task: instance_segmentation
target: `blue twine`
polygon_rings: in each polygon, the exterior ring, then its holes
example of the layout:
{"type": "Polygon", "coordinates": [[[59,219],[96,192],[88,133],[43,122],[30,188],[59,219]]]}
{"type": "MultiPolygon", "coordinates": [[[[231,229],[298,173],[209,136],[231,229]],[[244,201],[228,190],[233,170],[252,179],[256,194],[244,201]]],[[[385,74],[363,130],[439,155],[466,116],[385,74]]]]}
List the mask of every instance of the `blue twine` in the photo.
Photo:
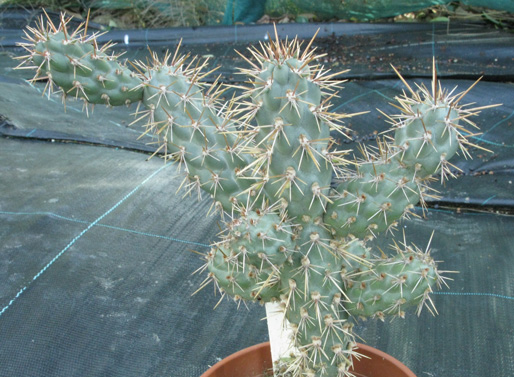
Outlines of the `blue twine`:
{"type": "MultiPolygon", "coordinates": [[[[335,112],[341,108],[342,108],[348,104],[357,100],[363,97],[365,97],[373,93],[378,94],[378,95],[383,97],[390,101],[394,100],[381,92],[382,91],[377,89],[373,89],[368,91],[357,96],[353,97],[347,101],[338,105],[334,107],[332,111],[335,112]]],[[[400,84],[397,81],[392,87],[394,88],[400,84]]],[[[388,89],[387,87],[381,90],[384,90],[388,89]]]]}
{"type": "Polygon", "coordinates": [[[490,201],[490,200],[494,199],[497,195],[495,195],[497,194],[493,195],[486,199],[482,204],[483,205],[484,205],[490,201]]]}
{"type": "MultiPolygon", "coordinates": [[[[204,247],[210,247],[210,245],[208,244],[191,241],[150,233],[120,227],[104,224],[98,223],[94,226],[107,228],[126,232],[141,235],[173,241],[182,243],[191,244],[204,247]]],[[[62,216],[52,212],[22,212],[0,211],[0,214],[9,215],[42,215],[67,221],[85,224],[91,224],[90,222],[82,220],[62,216]]]]}
{"type": "Polygon", "coordinates": [[[514,300],[514,297],[503,295],[491,293],[477,293],[469,292],[465,293],[455,292],[433,292],[433,294],[438,295],[445,295],[466,296],[486,296],[505,299],[512,300],[514,300]]]}
{"type": "Polygon", "coordinates": [[[78,236],[74,237],[68,245],[63,249],[49,262],[38,272],[26,286],[19,290],[15,297],[9,301],[9,302],[0,312],[0,316],[7,311],[21,294],[38,278],[54,263],[77,241],[86,233],[93,227],[96,225],[104,218],[112,212],[126,200],[136,192],[140,189],[140,187],[169,165],[164,165],[153,173],[143,181],[124,197],[108,210],[94,221],[88,225],[88,227],[81,232],[78,236]]]}
{"type": "Polygon", "coordinates": [[[514,112],[512,112],[509,116],[503,119],[495,124],[490,128],[486,131],[481,134],[483,135],[477,136],[473,136],[472,138],[481,142],[500,147],[513,148],[514,148],[514,145],[508,145],[501,143],[499,143],[484,139],[483,136],[484,136],[491,131],[514,116],[514,112]]]}

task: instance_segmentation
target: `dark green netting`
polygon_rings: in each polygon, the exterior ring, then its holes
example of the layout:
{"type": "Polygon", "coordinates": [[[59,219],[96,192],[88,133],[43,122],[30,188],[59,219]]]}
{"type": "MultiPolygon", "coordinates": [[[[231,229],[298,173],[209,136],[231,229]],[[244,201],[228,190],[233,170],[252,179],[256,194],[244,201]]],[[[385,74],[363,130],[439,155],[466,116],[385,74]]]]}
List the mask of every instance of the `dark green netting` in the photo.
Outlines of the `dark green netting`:
{"type": "MultiPolygon", "coordinates": [[[[436,5],[446,5],[451,2],[444,0],[371,0],[366,1],[358,0],[323,0],[314,2],[307,0],[267,0],[267,11],[272,14],[287,12],[294,15],[298,15],[310,13],[321,19],[343,19],[370,20],[390,17],[427,8],[436,5]]],[[[466,6],[483,7],[510,12],[514,12],[514,5],[512,1],[508,0],[463,0],[459,2],[466,6]]]]}
{"type": "Polygon", "coordinates": [[[226,0],[226,7],[223,20],[223,24],[227,25],[231,25],[237,23],[242,23],[247,24],[258,21],[264,14],[266,6],[266,1],[244,0],[226,0]]]}
{"type": "MultiPolygon", "coordinates": [[[[111,12],[122,11],[130,13],[129,17],[131,21],[142,27],[182,26],[250,24],[259,21],[265,14],[275,17],[293,17],[298,22],[304,22],[310,18],[322,21],[339,19],[365,21],[387,18],[421,10],[437,5],[446,5],[450,10],[460,5],[464,8],[467,6],[514,13],[514,3],[510,0],[463,0],[453,3],[446,0],[330,0],[311,1],[307,0],[127,0],[84,0],[76,4],[70,3],[57,3],[57,5],[67,6],[76,9],[91,9],[95,19],[112,27],[120,27],[114,18],[101,14],[107,10],[111,12]]],[[[122,17],[118,22],[124,22],[122,17]]]]}
{"type": "MultiPolygon", "coordinates": [[[[190,250],[203,252],[218,231],[217,218],[206,216],[211,202],[174,195],[180,184],[175,167],[157,158],[146,160],[153,149],[150,137],[137,140],[138,130],[127,126],[133,119],[122,109],[95,108],[88,120],[79,103],[69,100],[65,114],[58,96],[40,97],[41,85],[32,88],[22,80],[28,73],[13,70],[12,56],[23,53],[8,43],[19,37],[19,29],[5,30],[0,61],[0,193],[0,377],[36,376],[145,376],[196,377],[218,360],[242,348],[267,340],[264,309],[252,304],[249,311],[225,300],[214,310],[219,298],[208,288],[193,296],[204,277],[190,274],[203,264],[199,255],[190,250]]],[[[351,67],[350,80],[333,105],[339,112],[371,111],[351,121],[353,141],[344,141],[349,149],[359,142],[373,143],[376,133],[384,130],[384,118],[374,108],[388,109],[386,103],[403,90],[388,66],[392,63],[417,82],[428,83],[432,51],[437,52],[439,73],[449,87],[467,88],[476,76],[484,74],[484,79],[470,93],[466,100],[486,105],[501,102],[503,107],[486,110],[477,121],[485,133],[473,141],[492,150],[492,154],[474,151],[474,160],[457,160],[464,172],[459,180],[448,181],[444,198],[430,204],[425,216],[402,223],[408,240],[423,248],[435,230],[432,247],[435,258],[444,262],[442,269],[461,272],[451,275],[450,289],[433,296],[440,315],[433,317],[426,311],[418,319],[412,312],[404,321],[360,323],[358,332],[368,343],[394,355],[420,376],[457,377],[512,376],[514,372],[514,279],[513,186],[514,150],[513,63],[514,39],[512,35],[476,25],[453,25],[449,32],[431,25],[397,25],[388,29],[381,25],[330,25],[323,25],[325,36],[317,41],[320,50],[330,52],[326,62],[336,70],[351,67]]],[[[200,55],[209,55],[227,82],[239,82],[234,67],[243,61],[232,50],[244,50],[251,35],[266,36],[265,28],[219,28],[219,34],[231,37],[207,44],[213,29],[185,30],[185,47],[200,55]]],[[[151,32],[120,31],[121,41],[126,33],[140,43],[126,53],[131,59],[145,56],[144,42],[153,42],[151,32]]],[[[176,30],[168,30],[155,37],[157,49],[174,49],[176,30]]],[[[281,25],[280,34],[293,36],[297,31],[281,25]]],[[[380,246],[385,249],[391,240],[384,239],[380,246]]]]}

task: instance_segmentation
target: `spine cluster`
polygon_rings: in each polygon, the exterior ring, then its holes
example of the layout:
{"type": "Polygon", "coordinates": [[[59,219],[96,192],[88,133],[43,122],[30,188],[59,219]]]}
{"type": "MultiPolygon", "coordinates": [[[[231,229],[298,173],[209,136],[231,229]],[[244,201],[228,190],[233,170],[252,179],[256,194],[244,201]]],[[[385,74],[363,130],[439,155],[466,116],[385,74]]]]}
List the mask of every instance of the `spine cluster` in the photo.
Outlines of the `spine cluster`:
{"type": "Polygon", "coordinates": [[[39,26],[26,31],[28,42],[21,45],[28,51],[19,67],[36,70],[33,81],[46,80],[49,95],[57,86],[65,98],[71,95],[84,100],[86,105],[103,104],[111,106],[139,103],[136,118],[149,132],[158,135],[159,143],[157,150],[176,162],[185,175],[182,186],[187,193],[209,193],[226,227],[205,257],[205,263],[199,270],[207,274],[202,287],[213,283],[223,297],[228,294],[238,302],[254,301],[278,303],[284,319],[293,330],[290,342],[295,350],[278,364],[276,373],[291,376],[350,377],[355,344],[353,325],[355,318],[404,317],[406,307],[417,306],[419,312],[430,300],[430,293],[445,283],[428,249],[422,250],[404,240],[395,242],[389,254],[371,249],[366,242],[386,231],[393,231],[400,220],[412,213],[412,208],[435,193],[429,185],[437,173],[443,181],[456,169],[449,161],[459,152],[467,156],[470,132],[461,124],[474,125],[468,118],[482,109],[464,107],[460,103],[466,92],[455,94],[442,89],[434,72],[432,87],[418,86],[415,91],[400,77],[409,91],[396,100],[400,115],[387,116],[392,126],[375,147],[362,147],[356,152],[341,150],[332,136],[335,132],[346,134],[344,119],[353,115],[330,113],[330,100],[338,93],[340,82],[334,79],[341,72],[331,73],[320,66],[311,41],[305,48],[295,39],[289,42],[274,41],[250,50],[249,68],[241,69],[250,84],[239,88],[239,96],[225,103],[221,99],[224,90],[221,86],[202,83],[206,63],[176,52],[160,58],[153,52],[148,62],[130,62],[131,68],[116,55],[108,54],[109,46],[98,48],[95,35],[87,36],[87,24],[71,32],[67,28],[68,19],[63,16],[58,26],[42,19],[39,26]]]}

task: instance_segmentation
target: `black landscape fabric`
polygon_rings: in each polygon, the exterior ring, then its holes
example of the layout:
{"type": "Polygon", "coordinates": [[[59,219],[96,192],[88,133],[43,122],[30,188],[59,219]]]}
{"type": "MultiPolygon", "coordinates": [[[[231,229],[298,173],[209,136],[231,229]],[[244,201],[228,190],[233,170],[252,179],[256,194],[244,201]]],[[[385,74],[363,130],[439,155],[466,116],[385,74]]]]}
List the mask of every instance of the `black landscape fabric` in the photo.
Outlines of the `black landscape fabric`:
{"type": "MultiPolygon", "coordinates": [[[[156,157],[148,159],[155,149],[151,136],[142,137],[127,109],[108,109],[98,106],[88,119],[79,102],[69,101],[65,112],[58,96],[41,97],[42,85],[31,86],[23,80],[31,78],[27,71],[15,71],[12,57],[24,52],[13,43],[21,40],[21,29],[5,18],[0,25],[0,118],[0,377],[38,376],[197,377],[218,360],[240,349],[268,340],[264,309],[257,304],[239,307],[228,299],[220,303],[210,287],[194,294],[206,276],[192,273],[203,264],[200,253],[207,251],[219,230],[217,217],[208,216],[210,200],[174,195],[181,183],[173,166],[156,157]]],[[[448,288],[433,295],[439,315],[435,317],[425,310],[418,319],[414,313],[390,322],[370,321],[359,323],[357,332],[367,343],[394,355],[420,376],[457,377],[514,376],[514,216],[514,130],[514,39],[513,34],[478,24],[363,24],[279,25],[280,36],[310,38],[319,26],[322,32],[315,42],[320,52],[327,52],[325,65],[335,71],[352,69],[340,78],[349,78],[331,110],[352,113],[366,111],[370,113],[348,120],[352,130],[350,139],[340,138],[343,147],[356,149],[359,143],[373,144],[376,136],[388,127],[378,108],[393,114],[395,109],[388,105],[404,88],[389,65],[399,68],[411,86],[415,82],[429,84],[433,54],[437,59],[438,74],[446,87],[464,90],[480,76],[484,78],[465,98],[483,106],[502,102],[503,106],[486,110],[475,120],[484,133],[471,141],[492,152],[473,150],[474,160],[458,159],[456,164],[462,171],[458,180],[447,181],[442,199],[431,201],[424,217],[421,208],[414,210],[419,216],[401,223],[409,241],[423,247],[436,232],[431,245],[435,259],[443,261],[442,270],[457,271],[448,288]]],[[[235,69],[246,64],[233,50],[244,52],[250,41],[266,40],[269,26],[183,29],[184,49],[211,59],[212,65],[217,66],[224,82],[240,83],[243,79],[235,69]],[[216,29],[223,38],[212,38],[216,29]]],[[[179,33],[175,29],[152,31],[117,31],[110,39],[131,35],[126,56],[132,59],[146,56],[146,44],[163,51],[175,48],[179,33]]],[[[391,240],[382,238],[380,247],[387,248],[391,240]]]]}

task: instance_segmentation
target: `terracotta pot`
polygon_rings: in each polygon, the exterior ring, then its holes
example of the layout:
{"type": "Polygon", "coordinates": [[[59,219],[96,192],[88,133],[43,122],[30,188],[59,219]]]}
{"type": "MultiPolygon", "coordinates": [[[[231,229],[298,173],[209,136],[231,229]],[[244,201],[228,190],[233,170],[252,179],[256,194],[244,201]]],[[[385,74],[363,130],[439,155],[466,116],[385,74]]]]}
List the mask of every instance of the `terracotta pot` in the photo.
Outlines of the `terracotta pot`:
{"type": "MultiPolygon", "coordinates": [[[[229,356],[216,364],[204,373],[201,377],[265,377],[264,372],[272,367],[270,347],[269,342],[266,342],[244,349],[229,356]]],[[[358,344],[358,352],[368,357],[368,358],[363,357],[359,360],[354,360],[354,370],[351,372],[358,377],[416,377],[414,373],[403,364],[391,356],[381,351],[369,346],[358,344]]]]}

